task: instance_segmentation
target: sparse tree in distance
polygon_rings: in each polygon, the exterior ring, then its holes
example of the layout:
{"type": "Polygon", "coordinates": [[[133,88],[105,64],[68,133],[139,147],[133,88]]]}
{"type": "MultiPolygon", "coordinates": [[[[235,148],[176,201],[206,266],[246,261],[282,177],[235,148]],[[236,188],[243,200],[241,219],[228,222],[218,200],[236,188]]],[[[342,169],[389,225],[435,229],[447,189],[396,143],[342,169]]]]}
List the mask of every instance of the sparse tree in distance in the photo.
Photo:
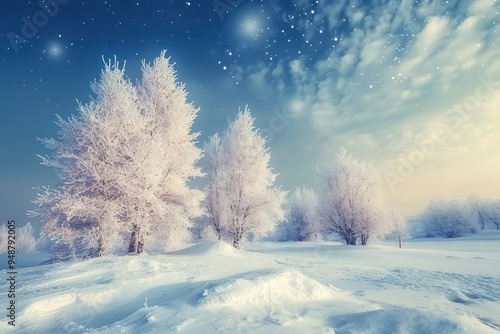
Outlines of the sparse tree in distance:
{"type": "Polygon", "coordinates": [[[375,168],[370,164],[356,160],[342,147],[337,153],[334,161],[317,168],[323,187],[323,191],[320,196],[318,210],[321,226],[321,230],[325,233],[336,233],[344,239],[347,245],[356,245],[359,239],[362,245],[366,245],[370,236],[388,233],[390,226],[385,218],[384,206],[381,192],[382,188],[381,177],[375,168]]]}
{"type": "Polygon", "coordinates": [[[500,200],[491,200],[487,206],[488,217],[490,221],[496,228],[496,230],[500,230],[500,200]]]}
{"type": "Polygon", "coordinates": [[[319,231],[317,209],[318,199],[313,190],[303,187],[301,188],[296,188],[294,192],[291,194],[287,213],[287,225],[288,229],[286,239],[296,241],[309,241],[316,240],[319,235],[319,231]]]}
{"type": "Polygon", "coordinates": [[[387,211],[388,215],[387,219],[389,219],[392,226],[392,233],[398,240],[399,248],[402,248],[402,241],[406,238],[407,234],[407,222],[403,215],[402,215],[400,211],[393,207],[389,207],[387,211]]]}
{"type": "Polygon", "coordinates": [[[7,252],[8,248],[8,229],[4,222],[4,224],[1,226],[0,227],[0,254],[3,254],[7,252]]]}
{"type": "Polygon", "coordinates": [[[487,220],[486,213],[486,201],[480,198],[475,194],[473,194],[467,198],[466,203],[470,210],[471,218],[472,220],[476,221],[480,229],[485,229],[487,220]]]}
{"type": "Polygon", "coordinates": [[[36,240],[34,236],[32,224],[28,222],[25,226],[18,228],[16,234],[16,251],[21,254],[35,252],[37,244],[36,240]]]}
{"type": "Polygon", "coordinates": [[[466,201],[465,206],[469,208],[469,214],[473,227],[478,226],[481,230],[486,229],[495,226],[496,229],[498,229],[500,224],[500,200],[494,200],[490,199],[480,198],[475,194],[472,194],[466,201]]]}

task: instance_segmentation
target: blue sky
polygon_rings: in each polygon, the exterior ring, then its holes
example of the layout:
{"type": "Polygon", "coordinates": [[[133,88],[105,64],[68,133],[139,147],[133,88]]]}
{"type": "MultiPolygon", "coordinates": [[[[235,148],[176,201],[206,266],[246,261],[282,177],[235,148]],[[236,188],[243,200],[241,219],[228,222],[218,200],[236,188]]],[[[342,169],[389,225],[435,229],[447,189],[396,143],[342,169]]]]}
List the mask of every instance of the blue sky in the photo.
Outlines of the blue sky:
{"type": "Polygon", "coordinates": [[[52,12],[45,14],[37,1],[11,1],[4,1],[1,16],[0,64],[2,95],[0,149],[2,164],[0,168],[0,218],[28,221],[24,211],[32,208],[33,187],[53,184],[57,178],[52,170],[40,165],[36,155],[48,153],[35,138],[56,136],[55,113],[65,117],[76,112],[77,100],[87,102],[91,93],[89,83],[99,75],[103,57],[127,60],[127,74],[134,79],[139,75],[141,59],[152,61],[164,48],[175,64],[179,80],[186,84],[189,99],[201,110],[194,129],[202,132],[201,143],[216,132],[221,132],[240,107],[249,106],[262,133],[268,136],[278,183],[286,190],[305,185],[319,190],[321,186],[314,173],[316,164],[332,158],[335,151],[342,145],[358,159],[373,162],[384,178],[386,199],[407,214],[418,213],[433,196],[463,198],[473,193],[486,197],[500,198],[499,116],[500,94],[499,29],[500,3],[493,0],[456,1],[278,1],[217,1],[217,9],[212,1],[93,1],[61,0],[47,3],[52,12]]]}

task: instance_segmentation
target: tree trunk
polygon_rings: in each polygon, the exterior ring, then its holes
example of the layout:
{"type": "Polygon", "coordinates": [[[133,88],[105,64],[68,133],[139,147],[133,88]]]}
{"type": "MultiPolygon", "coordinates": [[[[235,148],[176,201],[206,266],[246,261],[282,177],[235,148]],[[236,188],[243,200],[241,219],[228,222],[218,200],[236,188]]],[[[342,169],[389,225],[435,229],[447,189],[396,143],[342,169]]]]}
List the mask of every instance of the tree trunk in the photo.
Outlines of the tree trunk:
{"type": "Polygon", "coordinates": [[[131,237],[130,239],[128,251],[129,253],[138,251],[137,250],[137,243],[136,230],[132,231],[131,237]]]}
{"type": "Polygon", "coordinates": [[[400,250],[402,247],[402,243],[401,236],[398,236],[399,246],[400,250]]]}
{"type": "Polygon", "coordinates": [[[356,239],[354,235],[350,234],[344,239],[346,240],[346,244],[349,245],[356,245],[356,239]]]}
{"type": "Polygon", "coordinates": [[[480,224],[480,229],[485,229],[485,222],[481,213],[481,211],[477,202],[476,201],[476,206],[478,213],[480,224]]]}
{"type": "Polygon", "coordinates": [[[367,234],[361,234],[361,243],[362,245],[366,245],[369,238],[369,235],[367,234]]]}
{"type": "Polygon", "coordinates": [[[98,241],[97,257],[101,257],[105,255],[105,251],[104,242],[101,234],[100,236],[99,234],[98,241]]]}
{"type": "Polygon", "coordinates": [[[233,247],[237,249],[240,249],[241,247],[240,242],[242,238],[243,234],[241,231],[237,230],[234,234],[233,241],[233,247]]]}
{"type": "Polygon", "coordinates": [[[219,226],[214,224],[214,228],[216,233],[218,237],[219,242],[221,239],[222,241],[221,228],[219,226]]]}
{"type": "Polygon", "coordinates": [[[143,242],[139,240],[139,229],[137,225],[134,225],[133,228],[129,244],[128,252],[130,253],[134,252],[138,253],[142,253],[144,247],[143,242]]]}

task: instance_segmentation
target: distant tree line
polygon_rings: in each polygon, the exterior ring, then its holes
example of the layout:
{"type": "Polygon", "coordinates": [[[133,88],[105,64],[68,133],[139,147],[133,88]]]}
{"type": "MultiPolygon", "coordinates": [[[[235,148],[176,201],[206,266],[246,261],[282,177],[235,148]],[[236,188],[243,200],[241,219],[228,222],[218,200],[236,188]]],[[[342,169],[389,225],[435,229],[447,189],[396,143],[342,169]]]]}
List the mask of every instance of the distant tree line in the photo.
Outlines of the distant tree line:
{"type": "Polygon", "coordinates": [[[450,200],[439,198],[432,199],[425,209],[419,216],[417,220],[422,227],[427,237],[439,236],[447,238],[453,238],[460,237],[467,234],[476,233],[480,230],[489,229],[493,228],[498,230],[500,226],[500,201],[496,200],[479,198],[477,195],[472,195],[464,201],[450,200]]]}
{"type": "MultiPolygon", "coordinates": [[[[258,130],[254,128],[254,121],[248,108],[239,111],[221,135],[215,133],[201,149],[197,144],[198,133],[191,130],[198,111],[187,99],[185,86],[177,82],[175,70],[164,52],[151,63],[142,62],[142,78],[134,84],[126,77],[124,68],[116,60],[105,62],[100,78],[91,85],[94,95],[89,102],[78,106],[78,114],[67,119],[57,116],[58,137],[40,140],[53,153],[41,157],[43,164],[57,170],[58,182],[54,188],[42,188],[34,201],[37,207],[29,213],[40,218],[42,240],[50,240],[61,256],[99,256],[129,252],[135,253],[170,249],[191,239],[194,234],[205,240],[224,240],[241,249],[247,239],[256,240],[279,227],[279,240],[312,241],[333,233],[343,239],[347,245],[365,245],[375,237],[389,235],[397,239],[400,247],[407,234],[406,220],[398,210],[385,204],[382,194],[383,187],[380,175],[372,164],[359,161],[341,147],[331,161],[320,165],[316,170],[322,186],[319,196],[309,188],[298,188],[290,194],[276,186],[276,175],[270,165],[270,151],[258,130]],[[194,187],[191,180],[201,178],[201,187],[194,187]]],[[[499,219],[498,202],[480,199],[473,196],[465,204],[441,200],[433,200],[420,217],[428,235],[455,237],[494,225],[498,230],[499,219]]]]}
{"type": "Polygon", "coordinates": [[[294,240],[299,241],[314,240],[333,233],[341,237],[347,245],[366,245],[371,237],[393,234],[399,241],[400,248],[402,241],[406,235],[406,221],[398,210],[385,204],[382,195],[383,186],[380,175],[373,165],[365,162],[361,162],[351,156],[344,148],[339,148],[334,160],[319,166],[316,170],[323,188],[318,197],[311,189],[299,188],[292,193],[288,207],[288,213],[287,220],[282,224],[279,239],[284,240],[294,240]]]}

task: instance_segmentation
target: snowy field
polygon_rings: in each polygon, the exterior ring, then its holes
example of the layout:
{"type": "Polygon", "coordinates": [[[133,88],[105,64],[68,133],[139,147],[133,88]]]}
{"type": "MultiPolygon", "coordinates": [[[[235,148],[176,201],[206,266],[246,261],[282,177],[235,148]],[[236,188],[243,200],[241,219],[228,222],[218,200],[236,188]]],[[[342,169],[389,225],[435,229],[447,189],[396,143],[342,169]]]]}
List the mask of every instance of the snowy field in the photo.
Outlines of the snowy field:
{"type": "MultiPolygon", "coordinates": [[[[500,333],[500,232],[490,231],[458,239],[424,239],[409,241],[399,250],[394,243],[364,246],[347,246],[333,242],[256,243],[247,245],[247,251],[237,251],[225,243],[205,243],[163,255],[141,255],[100,258],[79,262],[40,265],[46,255],[42,253],[17,256],[20,263],[18,273],[16,330],[12,331],[5,318],[0,325],[0,333],[296,333],[500,333]]],[[[6,283],[2,278],[2,291],[6,291],[6,283]]],[[[3,278],[7,275],[3,266],[3,278]]]]}

